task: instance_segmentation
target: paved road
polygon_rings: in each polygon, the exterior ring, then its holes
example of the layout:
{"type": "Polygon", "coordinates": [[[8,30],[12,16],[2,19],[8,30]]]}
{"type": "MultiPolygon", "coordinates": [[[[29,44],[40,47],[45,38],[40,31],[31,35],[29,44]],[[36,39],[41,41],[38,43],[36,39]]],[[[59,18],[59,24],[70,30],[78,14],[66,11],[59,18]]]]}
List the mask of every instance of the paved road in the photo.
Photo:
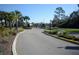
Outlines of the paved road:
{"type": "Polygon", "coordinates": [[[74,55],[79,54],[79,46],[71,43],[60,40],[50,36],[48,36],[42,33],[43,30],[42,29],[38,29],[32,28],[34,29],[26,30],[20,35],[19,36],[16,43],[16,50],[17,54],[22,55],[74,55]]]}

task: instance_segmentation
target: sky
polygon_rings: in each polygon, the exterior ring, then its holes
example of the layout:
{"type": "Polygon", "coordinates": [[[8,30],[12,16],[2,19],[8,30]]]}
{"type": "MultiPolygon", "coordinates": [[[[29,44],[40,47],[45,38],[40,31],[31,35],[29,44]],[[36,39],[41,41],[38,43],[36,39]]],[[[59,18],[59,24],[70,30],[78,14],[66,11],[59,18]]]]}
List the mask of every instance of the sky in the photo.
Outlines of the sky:
{"type": "Polygon", "coordinates": [[[30,17],[30,21],[28,22],[33,22],[37,23],[41,22],[48,23],[50,22],[51,19],[52,21],[55,14],[55,12],[53,11],[55,11],[57,7],[61,7],[65,10],[65,14],[68,15],[74,11],[79,9],[78,8],[76,4],[0,4],[0,10],[3,11],[9,11],[10,12],[16,10],[20,11],[23,15],[24,16],[29,16],[30,17]]]}

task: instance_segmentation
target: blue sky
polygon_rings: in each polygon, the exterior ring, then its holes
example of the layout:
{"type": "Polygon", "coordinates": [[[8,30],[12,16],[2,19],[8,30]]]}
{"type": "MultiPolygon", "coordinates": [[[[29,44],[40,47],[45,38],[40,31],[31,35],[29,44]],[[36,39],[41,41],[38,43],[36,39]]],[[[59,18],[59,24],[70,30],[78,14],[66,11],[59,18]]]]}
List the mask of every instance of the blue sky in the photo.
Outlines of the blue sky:
{"type": "Polygon", "coordinates": [[[52,20],[55,13],[54,12],[57,7],[61,7],[65,10],[66,14],[67,15],[68,15],[73,11],[78,10],[78,8],[76,4],[0,4],[0,10],[5,11],[12,11],[16,10],[20,11],[23,15],[24,17],[25,15],[30,17],[31,18],[30,22],[35,22],[35,23],[39,22],[43,22],[48,23],[50,22],[50,18],[52,20]]]}

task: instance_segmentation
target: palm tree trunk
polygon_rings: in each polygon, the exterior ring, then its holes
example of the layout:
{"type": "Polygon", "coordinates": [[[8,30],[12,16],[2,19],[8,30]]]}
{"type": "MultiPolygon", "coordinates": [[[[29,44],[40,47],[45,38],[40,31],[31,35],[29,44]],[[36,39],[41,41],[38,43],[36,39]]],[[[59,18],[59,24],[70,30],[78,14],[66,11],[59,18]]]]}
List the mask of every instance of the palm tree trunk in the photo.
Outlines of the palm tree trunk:
{"type": "Polygon", "coordinates": [[[5,27],[7,27],[7,20],[5,20],[5,27]]]}
{"type": "Polygon", "coordinates": [[[1,19],[1,27],[3,27],[3,23],[1,19]]]}
{"type": "Polygon", "coordinates": [[[18,20],[17,18],[16,25],[16,30],[18,34],[18,20]]]}
{"type": "Polygon", "coordinates": [[[9,20],[9,27],[11,30],[11,22],[9,20]]]}

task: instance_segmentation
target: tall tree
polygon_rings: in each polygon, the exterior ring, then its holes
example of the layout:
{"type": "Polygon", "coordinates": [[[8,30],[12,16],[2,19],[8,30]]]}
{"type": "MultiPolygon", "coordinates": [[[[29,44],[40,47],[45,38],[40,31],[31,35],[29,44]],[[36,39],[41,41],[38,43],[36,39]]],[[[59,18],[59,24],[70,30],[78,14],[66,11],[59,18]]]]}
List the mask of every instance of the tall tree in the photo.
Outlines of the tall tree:
{"type": "Polygon", "coordinates": [[[52,23],[53,28],[54,27],[58,26],[59,22],[59,17],[58,19],[57,15],[54,15],[54,17],[52,23]]]}
{"type": "Polygon", "coordinates": [[[61,19],[65,14],[65,12],[62,7],[57,7],[55,11],[56,14],[59,19],[61,19]]]}
{"type": "Polygon", "coordinates": [[[0,18],[1,26],[3,26],[3,21],[5,17],[5,12],[4,11],[0,11],[0,18]]]}
{"type": "Polygon", "coordinates": [[[19,19],[22,15],[20,11],[15,10],[14,14],[16,15],[14,15],[16,22],[16,29],[18,33],[18,21],[19,19]]]}
{"type": "Polygon", "coordinates": [[[62,7],[57,7],[55,11],[55,13],[52,23],[52,25],[58,27],[62,21],[62,18],[63,20],[65,16],[65,12],[62,7]]]}

